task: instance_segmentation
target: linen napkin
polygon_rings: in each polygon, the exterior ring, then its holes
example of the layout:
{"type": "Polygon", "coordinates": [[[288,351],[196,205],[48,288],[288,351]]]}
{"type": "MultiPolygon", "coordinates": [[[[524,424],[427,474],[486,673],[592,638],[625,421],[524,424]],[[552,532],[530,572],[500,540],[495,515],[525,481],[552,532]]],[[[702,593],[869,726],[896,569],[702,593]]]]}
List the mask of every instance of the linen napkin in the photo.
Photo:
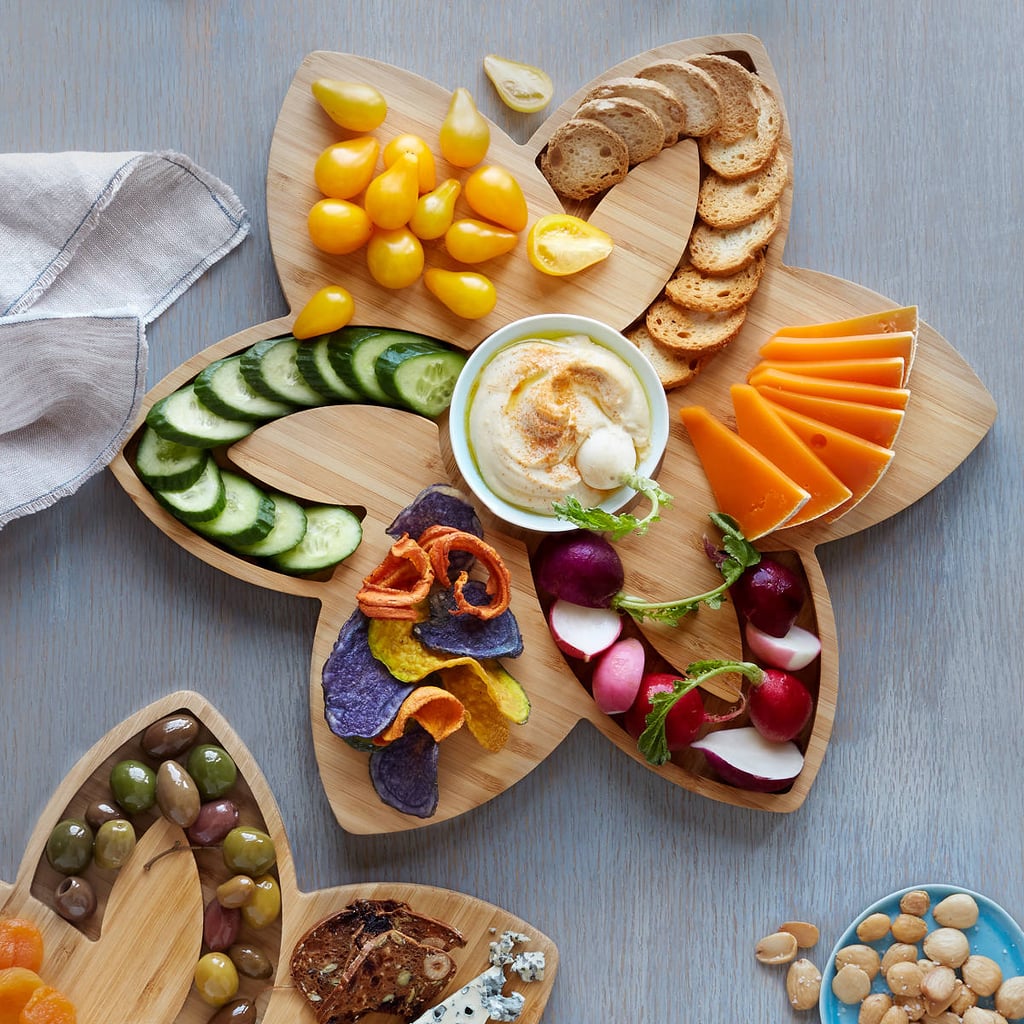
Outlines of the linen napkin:
{"type": "Polygon", "coordinates": [[[110,462],[132,430],[146,386],[146,326],[249,232],[249,216],[229,187],[180,153],[170,152],[0,154],[0,529],[15,518],[43,509],[73,492],[110,462]]]}

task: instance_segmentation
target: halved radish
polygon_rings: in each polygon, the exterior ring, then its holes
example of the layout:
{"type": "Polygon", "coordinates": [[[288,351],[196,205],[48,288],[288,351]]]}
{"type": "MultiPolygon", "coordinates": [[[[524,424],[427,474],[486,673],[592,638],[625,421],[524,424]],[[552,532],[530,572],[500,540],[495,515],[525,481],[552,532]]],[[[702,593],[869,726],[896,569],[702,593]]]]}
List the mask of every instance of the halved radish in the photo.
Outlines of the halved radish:
{"type": "Polygon", "coordinates": [[[804,757],[793,742],[777,743],[767,740],[753,727],[723,729],[710,733],[690,746],[701,751],[723,781],[743,789],[760,792],[774,792],[784,789],[793,782],[803,769],[804,757]]]}
{"type": "Polygon", "coordinates": [[[817,658],[822,650],[819,638],[813,633],[794,624],[784,636],[777,637],[760,629],[751,622],[747,622],[745,629],[746,640],[752,652],[759,660],[772,667],[791,671],[804,668],[817,658]]]}
{"type": "Polygon", "coordinates": [[[623,622],[619,613],[609,608],[590,608],[559,599],[552,603],[549,613],[549,627],[556,644],[566,655],[586,661],[606,650],[619,638],[623,622]]]}

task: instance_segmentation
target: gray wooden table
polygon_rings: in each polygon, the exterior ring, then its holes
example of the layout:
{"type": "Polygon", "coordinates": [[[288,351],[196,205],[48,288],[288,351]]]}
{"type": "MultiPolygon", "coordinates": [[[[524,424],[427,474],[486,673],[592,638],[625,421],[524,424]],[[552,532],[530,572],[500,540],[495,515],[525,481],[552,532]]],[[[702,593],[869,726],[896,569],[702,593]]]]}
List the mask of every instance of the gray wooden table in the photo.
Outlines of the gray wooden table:
{"type": "Polygon", "coordinates": [[[718,32],[751,32],[764,42],[781,82],[794,140],[794,201],[785,262],[847,277],[919,310],[973,365],[1001,408],[994,429],[967,462],[935,490],[894,519],[819,551],[835,609],[841,652],[839,708],[829,752],[805,806],[786,817],[746,811],[701,799],[643,770],[584,725],[517,787],[471,814],[435,827],[387,837],[351,837],[337,828],[319,783],[309,736],[306,688],[315,606],[233,580],[179,549],[142,517],[108,472],[93,478],[74,497],[0,532],[0,877],[12,881],[38,811],[81,754],[115,724],[171,689],[197,688],[222,711],[257,758],[282,808],[302,888],[377,879],[412,880],[461,890],[506,907],[543,929],[561,947],[562,967],[546,1020],[761,1021],[789,1019],[781,975],[754,962],[753,943],[787,917],[809,918],[823,929],[817,962],[860,907],[905,884],[946,881],[983,891],[1024,919],[1021,758],[1021,631],[1022,387],[1024,88],[1024,7],[991,0],[825,4],[717,0],[563,3],[386,0],[341,4],[167,0],[7,0],[0,33],[0,151],[179,149],[232,185],[253,217],[252,237],[189,290],[150,330],[150,383],[216,339],[286,312],[272,264],[263,199],[267,152],[280,102],[304,54],[315,49],[345,50],[401,65],[451,88],[466,83],[489,115],[524,142],[537,121],[504,111],[482,76],[481,57],[493,51],[537,63],[553,73],[558,103],[607,66],[660,43],[718,32]]]}

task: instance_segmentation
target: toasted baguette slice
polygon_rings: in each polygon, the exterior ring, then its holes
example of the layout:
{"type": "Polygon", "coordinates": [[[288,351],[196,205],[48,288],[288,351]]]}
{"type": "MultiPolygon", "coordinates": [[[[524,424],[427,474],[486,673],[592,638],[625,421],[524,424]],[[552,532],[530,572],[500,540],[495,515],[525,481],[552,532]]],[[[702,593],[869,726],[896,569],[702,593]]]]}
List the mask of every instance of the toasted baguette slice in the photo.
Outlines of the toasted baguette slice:
{"type": "Polygon", "coordinates": [[[615,97],[626,97],[644,103],[657,114],[662,123],[664,131],[663,145],[670,146],[676,142],[685,124],[685,109],[669,88],[654,80],[635,77],[615,77],[602,82],[584,96],[583,103],[595,99],[615,97]]]}
{"type": "Polygon", "coordinates": [[[760,253],[745,267],[736,273],[725,277],[707,275],[685,260],[667,284],[665,290],[667,297],[677,304],[692,310],[711,313],[729,312],[747,304],[755,293],[764,270],[765,262],[764,254],[760,253]]]}
{"type": "Polygon", "coordinates": [[[580,118],[570,118],[554,132],[541,156],[540,169],[555,192],[564,197],[579,200],[586,199],[623,180],[629,171],[628,146],[619,134],[601,123],[580,118]]]}
{"type": "Polygon", "coordinates": [[[687,252],[691,264],[703,273],[713,276],[730,276],[749,265],[770,241],[778,229],[781,218],[780,204],[776,204],[754,221],[733,229],[718,229],[699,222],[691,233],[687,252]]]}
{"type": "Polygon", "coordinates": [[[618,133],[626,143],[628,152],[628,161],[631,166],[649,159],[662,150],[664,141],[664,132],[661,120],[649,106],[637,100],[623,96],[592,99],[581,105],[573,117],[599,122],[618,133]]]}
{"type": "Polygon", "coordinates": [[[709,168],[721,177],[728,179],[744,178],[762,169],[773,159],[778,149],[783,127],[781,107],[769,87],[755,77],[754,82],[754,95],[757,106],[757,118],[755,126],[737,139],[719,130],[699,139],[700,156],[709,168]]]}
{"type": "Polygon", "coordinates": [[[699,54],[687,58],[687,63],[692,64],[709,75],[715,82],[719,89],[722,105],[720,124],[715,131],[725,141],[738,139],[755,128],[757,121],[757,104],[754,94],[754,84],[758,77],[733,59],[719,54],[699,54]]]}
{"type": "Polygon", "coordinates": [[[683,106],[685,113],[684,124],[679,134],[688,137],[700,137],[717,128],[721,122],[723,107],[721,92],[713,78],[705,71],[690,62],[666,59],[647,66],[637,73],[637,77],[654,80],[670,89],[683,106]]]}
{"type": "Polygon", "coordinates": [[[712,227],[727,229],[739,227],[756,219],[780,200],[789,181],[789,166],[783,154],[777,151],[773,159],[761,170],[743,179],[728,180],[714,173],[708,174],[701,183],[698,195],[697,213],[701,220],[712,227]]]}
{"type": "Polygon", "coordinates": [[[746,307],[719,313],[709,313],[685,308],[666,297],[654,301],[648,309],[645,318],[646,327],[655,344],[673,356],[687,358],[701,358],[716,354],[727,346],[738,334],[746,318],[746,307]]]}
{"type": "Polygon", "coordinates": [[[690,356],[674,355],[655,343],[648,330],[645,323],[640,323],[626,331],[625,335],[651,363],[663,387],[667,391],[683,387],[695,379],[713,356],[690,356]]]}

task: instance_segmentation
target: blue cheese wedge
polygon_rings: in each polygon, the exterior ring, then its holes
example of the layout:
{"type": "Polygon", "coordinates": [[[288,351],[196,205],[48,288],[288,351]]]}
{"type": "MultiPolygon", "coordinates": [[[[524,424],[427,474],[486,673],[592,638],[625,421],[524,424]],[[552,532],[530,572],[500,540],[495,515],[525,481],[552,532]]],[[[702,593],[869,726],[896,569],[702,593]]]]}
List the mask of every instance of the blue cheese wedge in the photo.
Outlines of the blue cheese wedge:
{"type": "Polygon", "coordinates": [[[508,1014],[512,1010],[511,1002],[507,1005],[503,1002],[512,998],[500,995],[505,982],[503,967],[495,965],[490,967],[454,994],[419,1017],[412,1024],[435,1024],[439,1021],[448,1024],[479,1024],[490,1019],[502,1021],[514,1021],[522,1008],[523,998],[519,995],[518,1006],[514,1016],[493,1016],[492,1011],[508,1014]]]}

